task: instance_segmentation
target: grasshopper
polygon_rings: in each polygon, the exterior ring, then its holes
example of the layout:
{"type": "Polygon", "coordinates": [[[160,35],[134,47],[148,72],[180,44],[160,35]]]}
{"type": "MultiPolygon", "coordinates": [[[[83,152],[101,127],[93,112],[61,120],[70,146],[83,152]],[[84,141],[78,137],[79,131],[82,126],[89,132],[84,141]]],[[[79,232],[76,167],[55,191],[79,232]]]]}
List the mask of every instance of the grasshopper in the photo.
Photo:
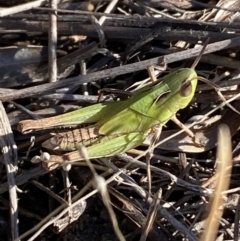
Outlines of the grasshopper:
{"type": "MultiPolygon", "coordinates": [[[[84,123],[95,123],[87,129],[80,129],[73,132],[67,132],[53,136],[51,139],[43,143],[43,146],[50,149],[56,149],[68,151],[78,148],[78,143],[87,147],[89,158],[95,158],[111,156],[125,152],[143,143],[148,134],[157,126],[162,126],[175,116],[178,111],[185,108],[190,102],[194,96],[198,81],[198,76],[194,69],[195,65],[193,68],[185,68],[175,71],[144,87],[133,93],[131,97],[125,101],[100,103],[55,117],[46,118],[41,120],[27,120],[19,122],[18,130],[23,131],[30,129],[35,129],[63,125],[74,125],[84,123]],[[70,139],[73,145],[69,147],[67,139],[70,139]],[[80,137],[81,141],[77,142],[75,136],[80,137]]],[[[63,156],[51,155],[49,161],[61,163],[67,160],[72,162],[84,159],[81,155],[78,150],[61,155],[63,156]]],[[[205,44],[199,56],[201,56],[207,44],[205,44]]]]}

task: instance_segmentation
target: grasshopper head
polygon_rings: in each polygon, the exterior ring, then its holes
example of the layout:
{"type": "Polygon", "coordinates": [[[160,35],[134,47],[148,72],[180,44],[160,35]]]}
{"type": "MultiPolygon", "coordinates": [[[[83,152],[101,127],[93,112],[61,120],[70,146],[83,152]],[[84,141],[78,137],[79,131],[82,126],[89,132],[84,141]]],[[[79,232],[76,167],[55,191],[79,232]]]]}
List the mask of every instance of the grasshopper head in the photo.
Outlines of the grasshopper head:
{"type": "Polygon", "coordinates": [[[184,69],[181,69],[179,73],[179,81],[178,81],[176,90],[175,98],[179,100],[178,106],[179,104],[179,109],[182,109],[186,107],[191,101],[195,93],[196,88],[197,86],[198,78],[197,74],[194,69],[188,68],[184,69]]]}
{"type": "Polygon", "coordinates": [[[178,97],[181,101],[181,103],[179,103],[179,108],[182,109],[186,107],[191,101],[195,93],[197,85],[198,79],[197,73],[194,70],[204,52],[206,48],[209,41],[209,37],[205,42],[201,50],[199,55],[195,60],[191,68],[188,68],[180,70],[180,82],[179,95],[178,97]]]}
{"type": "Polygon", "coordinates": [[[193,73],[191,73],[189,77],[182,82],[180,87],[179,92],[182,97],[188,97],[195,93],[195,91],[197,84],[197,76],[193,73]]]}

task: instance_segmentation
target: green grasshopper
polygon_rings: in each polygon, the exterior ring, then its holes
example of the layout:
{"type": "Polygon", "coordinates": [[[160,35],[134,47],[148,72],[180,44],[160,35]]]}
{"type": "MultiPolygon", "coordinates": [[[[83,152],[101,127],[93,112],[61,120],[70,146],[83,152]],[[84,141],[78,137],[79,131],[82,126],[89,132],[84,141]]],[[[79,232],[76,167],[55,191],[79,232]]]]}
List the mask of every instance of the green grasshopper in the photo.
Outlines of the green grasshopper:
{"type": "MultiPolygon", "coordinates": [[[[55,117],[46,118],[41,120],[26,120],[19,123],[18,129],[23,132],[29,129],[35,129],[63,125],[74,125],[84,123],[96,123],[88,129],[81,129],[72,133],[72,142],[74,142],[73,137],[77,135],[82,137],[80,144],[86,146],[89,158],[95,158],[111,156],[125,152],[143,143],[149,132],[153,131],[154,127],[163,125],[175,116],[176,112],[184,108],[189,104],[193,97],[197,86],[198,78],[197,74],[193,68],[185,68],[173,72],[167,75],[153,83],[149,84],[137,91],[127,100],[118,102],[110,102],[100,103],[55,117]]],[[[71,150],[79,146],[69,148],[64,140],[70,135],[66,133],[54,135],[49,141],[44,142],[43,146],[52,149],[67,150],[71,150]]],[[[61,155],[63,156],[50,155],[50,162],[77,161],[84,159],[81,155],[78,150],[61,155]]],[[[205,45],[199,56],[203,53],[205,45]]]]}

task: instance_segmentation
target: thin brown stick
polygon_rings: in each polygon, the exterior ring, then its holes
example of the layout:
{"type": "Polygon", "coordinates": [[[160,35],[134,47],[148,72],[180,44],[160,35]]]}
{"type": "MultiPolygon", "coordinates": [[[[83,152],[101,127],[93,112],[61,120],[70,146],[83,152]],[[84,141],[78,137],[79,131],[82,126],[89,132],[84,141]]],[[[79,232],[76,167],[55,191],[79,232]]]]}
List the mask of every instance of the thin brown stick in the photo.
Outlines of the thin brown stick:
{"type": "Polygon", "coordinates": [[[41,6],[47,3],[49,1],[45,0],[38,0],[36,1],[27,3],[15,6],[10,8],[2,9],[0,12],[0,17],[2,17],[7,16],[12,14],[17,13],[31,9],[37,7],[41,6]]]}
{"type": "MultiPolygon", "coordinates": [[[[49,13],[49,27],[48,50],[48,68],[49,78],[49,82],[56,82],[57,80],[57,57],[56,53],[57,41],[57,12],[55,11],[49,13]]],[[[50,0],[50,7],[54,9],[55,8],[57,7],[58,0],[50,0]]]]}
{"type": "Polygon", "coordinates": [[[159,208],[160,200],[162,196],[162,191],[160,188],[155,194],[152,202],[150,206],[149,211],[146,222],[145,226],[143,228],[142,234],[140,238],[140,241],[145,241],[147,238],[149,231],[151,230],[155,220],[157,213],[157,212],[159,208]]]}
{"type": "MultiPolygon", "coordinates": [[[[20,90],[14,91],[14,93],[9,93],[3,94],[0,98],[1,101],[6,101],[20,98],[29,97],[39,94],[45,94],[50,91],[72,85],[79,85],[83,83],[87,83],[101,79],[109,77],[113,77],[124,74],[130,73],[141,70],[146,68],[150,65],[158,65],[163,62],[163,57],[157,57],[147,60],[141,61],[137,63],[130,64],[101,71],[95,73],[91,73],[84,76],[80,76],[67,79],[63,80],[59,82],[43,84],[35,87],[31,87],[20,90]]],[[[235,38],[226,40],[210,44],[206,48],[204,54],[210,53],[224,49],[226,49],[240,45],[240,36],[235,38]]],[[[189,58],[198,56],[199,52],[199,48],[196,48],[182,51],[177,54],[176,53],[163,56],[166,62],[167,63],[171,63],[189,58]]]]}
{"type": "Polygon", "coordinates": [[[11,232],[12,240],[17,240],[19,235],[18,230],[18,209],[17,188],[15,182],[15,176],[17,169],[17,160],[18,162],[17,153],[17,149],[13,136],[9,121],[4,108],[1,102],[0,103],[0,147],[3,154],[7,175],[8,181],[9,196],[10,206],[11,232]]]}
{"type": "MultiPolygon", "coordinates": [[[[210,38],[212,42],[213,41],[218,41],[231,38],[238,37],[239,35],[235,33],[222,33],[210,31],[200,30],[193,30],[194,28],[189,27],[185,30],[175,30],[164,32],[164,35],[159,34],[156,38],[156,40],[167,40],[176,41],[180,39],[189,42],[195,43],[200,40],[204,41],[206,38],[210,38]],[[191,28],[191,30],[188,29],[191,28]]],[[[120,39],[129,41],[129,39],[133,40],[142,36],[147,35],[151,33],[152,29],[148,28],[144,28],[115,26],[102,26],[105,35],[108,40],[118,40],[120,39]]],[[[0,19],[0,23],[3,28],[14,30],[24,30],[30,33],[32,32],[36,33],[36,29],[41,33],[47,33],[49,29],[49,24],[45,21],[27,21],[19,20],[19,21],[8,19],[0,19]]],[[[77,22],[58,22],[58,35],[84,35],[95,38],[96,36],[96,28],[89,24],[80,24],[77,22]]],[[[227,24],[227,28],[231,28],[231,26],[227,24]]],[[[178,24],[175,28],[180,27],[178,22],[178,24]]]]}
{"type": "MultiPolygon", "coordinates": [[[[114,8],[119,1],[120,0],[113,0],[109,2],[109,4],[105,10],[104,13],[110,13],[114,8]]],[[[107,16],[102,16],[99,20],[99,24],[102,25],[103,25],[104,21],[105,23],[106,17],[107,16]]]]}
{"type": "MultiPolygon", "coordinates": [[[[97,17],[105,16],[109,18],[113,19],[114,23],[115,21],[124,20],[128,20],[129,24],[129,20],[134,21],[138,21],[139,25],[147,22],[145,21],[148,21],[149,25],[151,25],[157,22],[159,22],[159,18],[145,16],[141,16],[141,18],[137,15],[126,15],[112,14],[99,12],[95,12],[93,13],[88,11],[74,10],[69,10],[55,9],[59,12],[66,13],[78,14],[83,16],[90,15],[99,16],[97,17]]],[[[220,23],[216,23],[212,22],[212,23],[195,20],[183,19],[165,18],[161,18],[161,22],[166,23],[177,23],[192,24],[194,23],[198,25],[202,25],[206,26],[206,25],[210,24],[210,26],[215,26],[219,24],[220,23]]],[[[227,23],[221,23],[223,27],[232,27],[227,23]]],[[[42,7],[38,8],[35,8],[41,10],[46,10],[46,8],[40,8],[42,7]]],[[[232,9],[234,10],[229,10],[237,13],[237,9],[232,9]]],[[[235,27],[237,27],[237,23],[236,22],[235,27]]],[[[51,9],[47,9],[48,11],[51,9]]],[[[136,22],[133,23],[137,24],[136,22]]]]}

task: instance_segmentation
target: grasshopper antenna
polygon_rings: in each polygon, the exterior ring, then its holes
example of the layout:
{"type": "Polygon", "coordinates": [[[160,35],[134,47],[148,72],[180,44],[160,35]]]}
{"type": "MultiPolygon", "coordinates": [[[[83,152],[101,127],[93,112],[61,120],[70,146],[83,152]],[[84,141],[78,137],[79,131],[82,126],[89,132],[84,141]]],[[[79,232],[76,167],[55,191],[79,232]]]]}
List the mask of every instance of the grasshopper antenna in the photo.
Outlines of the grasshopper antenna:
{"type": "Polygon", "coordinates": [[[198,56],[195,60],[192,66],[191,67],[192,69],[196,69],[195,68],[199,62],[207,46],[210,39],[211,38],[207,38],[207,39],[203,45],[203,46],[198,56]]]}
{"type": "MultiPolygon", "coordinates": [[[[240,115],[240,112],[229,103],[227,101],[223,95],[222,94],[220,90],[219,91],[220,87],[219,86],[210,81],[205,78],[198,76],[198,80],[199,80],[207,84],[213,88],[217,93],[221,100],[231,109],[235,112],[240,115]]],[[[191,68],[195,69],[195,68],[200,60],[200,59],[202,56],[206,48],[210,38],[208,38],[205,42],[198,56],[195,60],[191,68]]]]}
{"type": "MultiPolygon", "coordinates": [[[[184,96],[188,96],[192,91],[191,82],[193,80],[192,78],[188,78],[183,84],[181,88],[181,90],[184,96]]],[[[199,62],[206,48],[210,38],[208,38],[205,42],[198,56],[195,60],[191,67],[191,69],[195,69],[195,68],[199,62]]]]}
{"type": "MultiPolygon", "coordinates": [[[[183,96],[187,96],[191,94],[192,92],[192,88],[191,81],[195,80],[194,79],[190,77],[188,78],[187,78],[185,82],[182,84],[181,91],[183,96]]],[[[195,60],[192,66],[191,65],[191,69],[193,69],[193,71],[199,62],[206,48],[210,38],[208,38],[205,42],[198,56],[195,60]]],[[[198,78],[199,80],[199,77],[198,78]]]]}
{"type": "Polygon", "coordinates": [[[203,77],[198,76],[198,80],[199,80],[207,84],[213,88],[213,90],[214,88],[219,97],[225,104],[226,105],[235,112],[240,115],[240,112],[229,103],[227,101],[223,95],[220,90],[220,87],[214,83],[203,77]]]}

